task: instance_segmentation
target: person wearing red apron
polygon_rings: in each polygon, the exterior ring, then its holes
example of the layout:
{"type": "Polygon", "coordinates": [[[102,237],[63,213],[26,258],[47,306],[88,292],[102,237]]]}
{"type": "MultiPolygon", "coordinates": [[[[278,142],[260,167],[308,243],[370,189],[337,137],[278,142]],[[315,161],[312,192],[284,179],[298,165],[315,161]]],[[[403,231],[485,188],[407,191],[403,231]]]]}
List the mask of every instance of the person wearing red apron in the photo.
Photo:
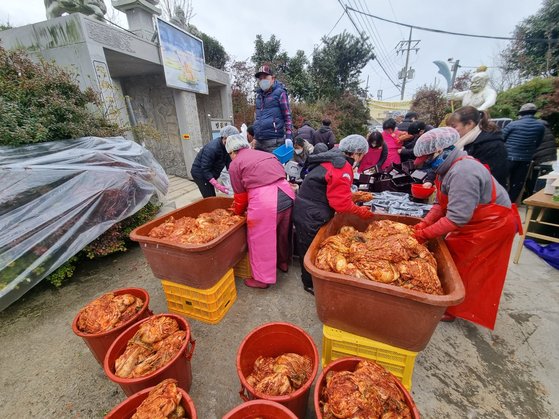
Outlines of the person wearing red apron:
{"type": "Polygon", "coordinates": [[[245,279],[245,285],[255,288],[265,288],[276,282],[276,267],[286,273],[291,252],[292,208],[295,195],[293,190],[286,180],[284,168],[273,154],[251,149],[247,140],[241,135],[233,135],[227,139],[226,148],[232,159],[229,170],[234,194],[233,212],[238,215],[243,214],[247,210],[247,234],[248,252],[253,278],[245,279]]]}
{"type": "Polygon", "coordinates": [[[447,309],[444,320],[450,321],[455,317],[462,318],[493,330],[506,275],[513,240],[521,225],[516,207],[510,203],[506,191],[491,175],[489,169],[463,151],[454,148],[453,144],[458,140],[459,134],[453,128],[445,127],[430,131],[422,136],[414,148],[414,153],[418,156],[429,156],[428,160],[437,173],[437,202],[429,213],[415,228],[416,239],[421,242],[437,237],[446,235],[445,240],[465,286],[465,299],[461,304],[447,309]]]}

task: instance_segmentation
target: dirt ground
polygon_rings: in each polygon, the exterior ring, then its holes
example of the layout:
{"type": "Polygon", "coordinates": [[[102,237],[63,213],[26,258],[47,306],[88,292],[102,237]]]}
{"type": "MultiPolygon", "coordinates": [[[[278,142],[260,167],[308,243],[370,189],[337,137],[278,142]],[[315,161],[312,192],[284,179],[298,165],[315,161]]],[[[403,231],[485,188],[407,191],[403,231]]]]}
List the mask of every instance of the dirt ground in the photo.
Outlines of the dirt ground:
{"type": "MultiPolygon", "coordinates": [[[[559,354],[556,348],[559,341],[559,273],[525,249],[519,265],[511,264],[495,332],[490,331],[461,320],[439,325],[426,349],[418,354],[413,375],[412,395],[423,418],[559,418],[559,354]]],[[[40,284],[22,299],[0,314],[0,381],[2,385],[0,396],[0,418],[100,418],[126,397],[119,387],[108,379],[81,339],[72,333],[71,323],[78,310],[100,294],[117,288],[133,286],[145,288],[151,296],[150,308],[157,314],[167,310],[160,282],[152,274],[139,248],[135,247],[126,253],[82,264],[69,284],[57,290],[45,284],[40,284]]],[[[255,327],[271,321],[287,321],[302,327],[313,337],[320,355],[322,344],[322,325],[317,316],[313,297],[302,290],[297,259],[289,274],[278,274],[278,285],[266,290],[248,289],[237,279],[238,299],[218,326],[189,320],[196,346],[192,360],[193,382],[190,393],[200,418],[218,418],[241,403],[238,393],[240,386],[236,371],[236,354],[241,341],[255,327]]],[[[315,417],[311,396],[306,417],[315,417]]]]}

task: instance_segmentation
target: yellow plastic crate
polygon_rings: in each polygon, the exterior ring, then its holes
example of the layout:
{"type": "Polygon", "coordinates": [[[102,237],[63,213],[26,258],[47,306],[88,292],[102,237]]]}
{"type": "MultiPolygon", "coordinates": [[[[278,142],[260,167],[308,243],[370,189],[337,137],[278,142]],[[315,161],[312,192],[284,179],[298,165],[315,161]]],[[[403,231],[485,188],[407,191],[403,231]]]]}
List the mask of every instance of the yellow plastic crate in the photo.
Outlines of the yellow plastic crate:
{"type": "Polygon", "coordinates": [[[413,370],[417,353],[366,338],[324,325],[323,330],[322,361],[323,367],[330,362],[339,358],[350,356],[355,356],[375,361],[384,367],[400,380],[406,389],[411,390],[413,370]]]}
{"type": "Polygon", "coordinates": [[[230,269],[211,289],[199,289],[166,280],[161,281],[166,297],[169,312],[178,314],[201,321],[206,323],[215,324],[219,323],[236,300],[237,296],[233,269],[230,269]]]}
{"type": "Polygon", "coordinates": [[[252,272],[248,256],[248,252],[246,253],[245,253],[243,257],[234,267],[234,275],[239,278],[244,279],[252,278],[252,272]]]}

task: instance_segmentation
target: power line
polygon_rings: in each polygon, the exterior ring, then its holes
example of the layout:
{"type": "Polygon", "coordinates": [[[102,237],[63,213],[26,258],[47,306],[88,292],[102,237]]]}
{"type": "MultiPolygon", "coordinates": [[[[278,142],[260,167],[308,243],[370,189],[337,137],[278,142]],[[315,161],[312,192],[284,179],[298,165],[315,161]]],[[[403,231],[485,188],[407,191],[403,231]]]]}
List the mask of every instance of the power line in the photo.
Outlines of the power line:
{"type": "Polygon", "coordinates": [[[338,24],[345,14],[345,11],[344,11],[336,22],[332,28],[328,33],[326,36],[327,37],[329,37],[332,32],[338,24]]]}
{"type": "MultiPolygon", "coordinates": [[[[489,35],[482,35],[454,32],[424,27],[402,23],[381,17],[355,9],[351,7],[345,7],[349,10],[383,21],[402,26],[406,27],[425,31],[438,33],[459,36],[479,38],[489,39],[506,40],[518,40],[518,38],[514,37],[493,36],[489,35]]],[[[538,38],[522,38],[523,41],[528,42],[559,42],[559,38],[554,39],[538,38]]]]}
{"type": "MultiPolygon", "coordinates": [[[[342,0],[338,0],[338,1],[343,8],[344,8],[345,12],[358,33],[360,33],[359,29],[358,28],[350,14],[348,12],[348,7],[344,5],[341,1],[342,0]]],[[[379,65],[392,84],[397,88],[399,88],[399,87],[391,78],[385,69],[382,65],[378,60],[376,60],[379,65]]]]}
{"type": "MultiPolygon", "coordinates": [[[[376,60],[382,63],[386,60],[385,65],[389,72],[396,73],[397,71],[392,68],[390,68],[391,64],[390,60],[387,58],[382,56],[382,52],[379,47],[378,51],[375,49],[376,60]]],[[[373,37],[366,27],[365,20],[366,19],[362,16],[357,15],[357,19],[361,18],[360,24],[363,33],[368,33],[370,39],[373,39],[373,37]]],[[[378,44],[375,39],[375,43],[371,42],[371,45],[372,43],[375,48],[378,44]]]]}
{"type": "MultiPolygon", "coordinates": [[[[375,40],[376,45],[379,47],[379,54],[384,54],[384,59],[387,65],[387,67],[392,72],[396,74],[397,70],[391,59],[390,59],[383,42],[378,31],[374,25],[374,21],[371,19],[367,19],[363,16],[363,21],[365,22],[369,32],[375,40]]],[[[365,7],[364,8],[362,1],[358,0],[360,5],[363,10],[368,7],[365,1],[364,3],[365,7]]]]}

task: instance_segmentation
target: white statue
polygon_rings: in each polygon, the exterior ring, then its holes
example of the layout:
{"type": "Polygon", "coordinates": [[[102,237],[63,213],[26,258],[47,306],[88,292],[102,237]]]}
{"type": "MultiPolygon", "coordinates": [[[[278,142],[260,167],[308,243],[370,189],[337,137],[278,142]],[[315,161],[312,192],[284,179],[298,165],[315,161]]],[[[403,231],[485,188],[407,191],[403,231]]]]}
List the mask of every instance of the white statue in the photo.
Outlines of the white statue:
{"type": "Polygon", "coordinates": [[[106,15],[107,9],[104,0],[44,0],[46,11],[46,15],[47,19],[55,18],[61,16],[65,13],[82,13],[89,16],[97,18],[99,20],[103,20],[105,13],[106,15]]]}
{"type": "Polygon", "coordinates": [[[486,71],[487,67],[483,66],[478,68],[476,72],[472,77],[470,86],[470,90],[459,92],[455,91],[448,93],[448,99],[453,100],[459,100],[462,102],[462,106],[472,106],[480,110],[486,110],[495,104],[497,96],[497,92],[488,85],[489,77],[488,73],[486,71]]]}

